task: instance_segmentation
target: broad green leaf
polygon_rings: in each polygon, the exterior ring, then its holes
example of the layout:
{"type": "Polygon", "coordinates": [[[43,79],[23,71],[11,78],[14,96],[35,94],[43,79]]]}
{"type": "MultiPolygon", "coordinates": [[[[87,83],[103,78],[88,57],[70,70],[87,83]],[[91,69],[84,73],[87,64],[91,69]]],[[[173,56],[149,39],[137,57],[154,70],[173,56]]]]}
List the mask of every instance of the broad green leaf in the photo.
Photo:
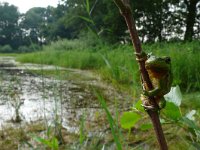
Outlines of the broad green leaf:
{"type": "Polygon", "coordinates": [[[136,113],[132,112],[124,112],[121,117],[120,119],[120,123],[122,127],[122,128],[126,129],[130,129],[130,128],[134,127],[135,124],[140,120],[141,116],[136,113]]]}
{"type": "Polygon", "coordinates": [[[141,130],[145,131],[150,129],[154,126],[152,124],[148,123],[144,124],[143,123],[140,127],[141,130]]]}
{"type": "Polygon", "coordinates": [[[165,116],[169,118],[169,119],[176,120],[180,119],[182,116],[180,110],[178,106],[171,102],[167,102],[166,105],[165,109],[163,109],[163,114],[164,112],[165,116]]]}
{"type": "Polygon", "coordinates": [[[171,89],[169,93],[164,96],[164,97],[166,101],[174,103],[176,106],[180,106],[181,104],[182,98],[182,94],[180,90],[180,87],[178,85],[175,87],[171,87],[171,89]]]}
{"type": "Polygon", "coordinates": [[[137,110],[142,112],[146,112],[145,111],[142,105],[142,101],[140,100],[138,101],[137,101],[133,107],[137,110]]]}

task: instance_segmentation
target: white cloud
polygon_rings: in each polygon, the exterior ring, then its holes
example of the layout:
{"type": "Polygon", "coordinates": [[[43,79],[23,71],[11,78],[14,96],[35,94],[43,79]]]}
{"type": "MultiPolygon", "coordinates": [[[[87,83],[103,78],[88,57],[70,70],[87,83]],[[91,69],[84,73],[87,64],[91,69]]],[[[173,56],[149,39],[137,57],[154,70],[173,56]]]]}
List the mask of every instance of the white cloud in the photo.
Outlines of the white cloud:
{"type": "Polygon", "coordinates": [[[4,0],[0,1],[1,2],[9,2],[7,3],[12,4],[18,7],[20,12],[23,13],[24,13],[28,10],[33,7],[47,7],[48,5],[56,7],[58,3],[59,0],[4,0]]]}

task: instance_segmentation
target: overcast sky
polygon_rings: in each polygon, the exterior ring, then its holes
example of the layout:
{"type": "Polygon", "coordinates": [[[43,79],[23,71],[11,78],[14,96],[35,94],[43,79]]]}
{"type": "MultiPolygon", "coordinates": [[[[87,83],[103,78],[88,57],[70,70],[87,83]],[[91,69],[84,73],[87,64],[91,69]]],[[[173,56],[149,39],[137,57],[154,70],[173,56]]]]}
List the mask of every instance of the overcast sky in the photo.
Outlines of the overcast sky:
{"type": "Polygon", "coordinates": [[[57,6],[59,0],[0,0],[0,2],[9,2],[7,3],[12,4],[18,7],[18,8],[21,13],[25,13],[28,10],[33,7],[47,7],[48,5],[56,7],[54,6],[57,6]]]}

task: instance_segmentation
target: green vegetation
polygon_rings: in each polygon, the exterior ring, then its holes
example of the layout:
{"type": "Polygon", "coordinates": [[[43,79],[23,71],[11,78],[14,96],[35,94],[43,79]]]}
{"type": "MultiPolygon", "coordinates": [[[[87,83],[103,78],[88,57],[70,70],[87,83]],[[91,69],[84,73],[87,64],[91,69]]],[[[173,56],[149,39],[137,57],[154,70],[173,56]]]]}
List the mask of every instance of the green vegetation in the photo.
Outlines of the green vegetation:
{"type": "Polygon", "coordinates": [[[46,131],[45,130],[44,124],[40,123],[31,123],[33,124],[28,124],[24,127],[20,126],[22,127],[15,128],[8,126],[4,127],[3,125],[0,131],[0,146],[2,150],[18,149],[22,147],[27,144],[27,140],[28,142],[31,138],[30,134],[38,134],[42,131],[46,131]]]}
{"type": "MultiPolygon", "coordinates": [[[[72,68],[87,69],[92,69],[98,71],[101,75],[104,80],[111,81],[114,83],[118,83],[121,85],[127,86],[138,85],[139,75],[138,69],[134,54],[131,46],[127,45],[114,45],[112,46],[104,45],[96,47],[89,47],[81,46],[78,40],[73,41],[62,40],[43,47],[43,51],[32,53],[18,55],[17,60],[21,62],[37,63],[41,64],[56,65],[64,67],[72,68]]],[[[174,80],[173,84],[175,85],[179,84],[183,91],[187,92],[192,91],[197,91],[200,87],[200,75],[198,70],[200,70],[200,43],[197,41],[187,43],[167,43],[145,44],[143,45],[143,49],[147,52],[151,52],[157,55],[166,55],[172,57],[172,63],[174,80]]]]}
{"type": "Polygon", "coordinates": [[[119,124],[116,124],[117,121],[113,119],[113,118],[110,112],[109,111],[105,101],[103,97],[97,93],[96,94],[101,105],[104,110],[105,110],[107,118],[108,118],[108,120],[111,130],[111,132],[113,136],[114,141],[116,144],[116,146],[117,150],[122,150],[122,145],[120,141],[122,137],[120,133],[120,131],[118,125],[119,124]]]}

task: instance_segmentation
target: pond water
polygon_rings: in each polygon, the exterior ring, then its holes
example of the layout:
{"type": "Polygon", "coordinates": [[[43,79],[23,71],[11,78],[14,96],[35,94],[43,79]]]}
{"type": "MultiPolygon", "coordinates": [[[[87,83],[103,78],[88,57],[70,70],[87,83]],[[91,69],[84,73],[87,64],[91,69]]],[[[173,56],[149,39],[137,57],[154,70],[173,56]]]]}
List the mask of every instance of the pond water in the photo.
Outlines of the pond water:
{"type": "Polygon", "coordinates": [[[74,69],[70,69],[52,66],[28,64],[21,64],[15,61],[14,57],[1,57],[0,60],[0,125],[3,126],[7,125],[16,126],[19,124],[24,124],[33,122],[42,121],[48,124],[53,124],[57,121],[61,122],[62,126],[69,132],[74,133],[79,133],[80,125],[81,120],[84,118],[85,129],[89,136],[105,134],[109,126],[106,120],[106,115],[104,111],[101,107],[93,89],[99,89],[104,97],[105,97],[108,107],[112,114],[115,114],[117,108],[119,112],[129,107],[130,97],[117,91],[111,86],[101,81],[98,75],[96,75],[89,71],[85,71],[74,69]],[[64,70],[67,71],[65,79],[59,79],[42,75],[37,75],[27,70],[54,70],[60,72],[64,70]],[[16,121],[16,116],[20,117],[20,120],[16,121]]]}

